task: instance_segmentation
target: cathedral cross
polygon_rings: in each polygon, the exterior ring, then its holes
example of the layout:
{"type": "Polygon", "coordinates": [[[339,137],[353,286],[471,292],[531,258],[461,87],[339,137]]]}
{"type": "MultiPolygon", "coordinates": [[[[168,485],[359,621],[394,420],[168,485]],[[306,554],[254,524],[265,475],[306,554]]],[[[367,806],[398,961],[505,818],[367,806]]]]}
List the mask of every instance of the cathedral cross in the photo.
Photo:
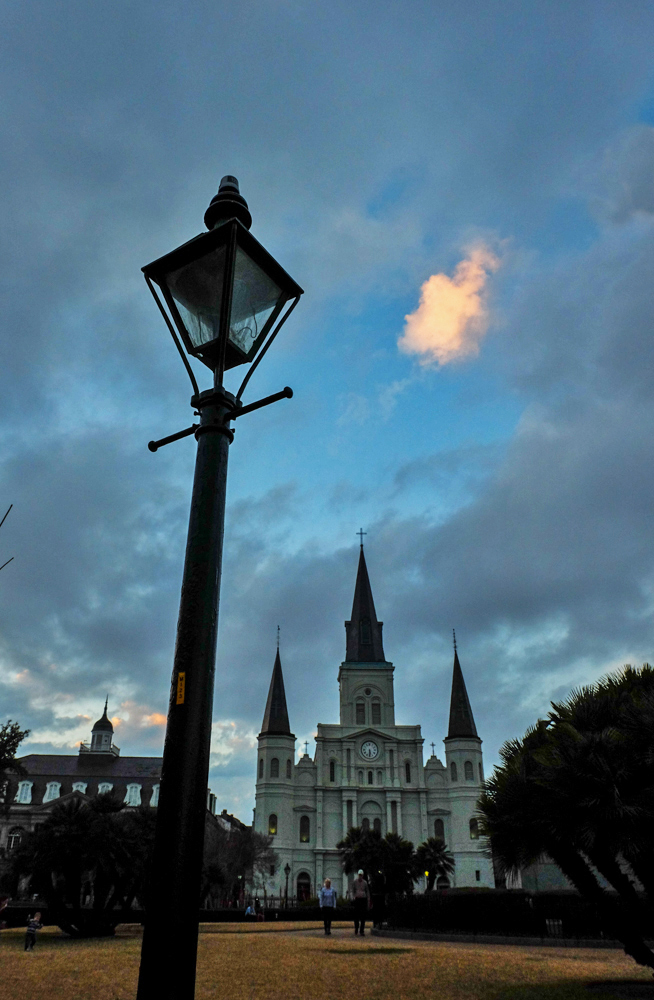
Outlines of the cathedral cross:
{"type": "Polygon", "coordinates": [[[363,548],[363,537],[368,534],[361,529],[355,534],[359,535],[361,548],[363,548]]]}
{"type": "Polygon", "coordinates": [[[435,755],[435,745],[432,741],[431,745],[432,751],[432,756],[435,755]]]}
{"type": "Polygon", "coordinates": [[[305,755],[308,755],[308,741],[305,741],[305,755]]]}

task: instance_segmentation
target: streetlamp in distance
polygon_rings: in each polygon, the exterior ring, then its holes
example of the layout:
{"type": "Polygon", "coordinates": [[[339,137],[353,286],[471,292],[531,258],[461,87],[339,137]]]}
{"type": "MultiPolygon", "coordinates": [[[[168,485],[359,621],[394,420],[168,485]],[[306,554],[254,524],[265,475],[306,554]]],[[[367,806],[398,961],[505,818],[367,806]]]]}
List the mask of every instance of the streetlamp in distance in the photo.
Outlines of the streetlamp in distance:
{"type": "Polygon", "coordinates": [[[193,1000],[195,989],[200,884],[203,852],[225,506],[228,450],[234,435],[230,422],[249,412],[293,394],[289,388],[245,406],[240,399],[249,380],[303,291],[250,233],[251,215],[234,176],[225,176],[205,215],[207,231],[143,268],[145,278],[178,349],[193,386],[192,407],[200,419],[189,428],[148,444],[151,451],[193,433],[198,442],[164,749],[161,782],[137,996],[139,1000],[193,1000]],[[213,388],[201,392],[184,350],[204,363],[213,373],[213,388]],[[222,386],[225,371],[243,364],[251,365],[235,395],[222,386]]]}
{"type": "Polygon", "coordinates": [[[288,885],[289,877],[291,870],[290,866],[287,862],[284,868],[284,872],[286,877],[285,896],[285,908],[288,909],[288,885]]]}

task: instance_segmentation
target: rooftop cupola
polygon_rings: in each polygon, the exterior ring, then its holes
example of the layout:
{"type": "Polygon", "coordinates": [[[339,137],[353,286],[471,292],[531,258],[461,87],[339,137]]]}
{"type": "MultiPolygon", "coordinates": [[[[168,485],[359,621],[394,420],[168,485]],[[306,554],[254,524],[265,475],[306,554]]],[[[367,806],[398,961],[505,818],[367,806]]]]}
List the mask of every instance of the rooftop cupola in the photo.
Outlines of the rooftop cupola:
{"type": "Polygon", "coordinates": [[[91,745],[80,743],[80,753],[106,753],[115,756],[119,756],[120,752],[119,748],[113,745],[113,741],[114,728],[112,723],[107,714],[108,706],[108,695],[107,697],[102,716],[94,723],[91,733],[91,745]]]}

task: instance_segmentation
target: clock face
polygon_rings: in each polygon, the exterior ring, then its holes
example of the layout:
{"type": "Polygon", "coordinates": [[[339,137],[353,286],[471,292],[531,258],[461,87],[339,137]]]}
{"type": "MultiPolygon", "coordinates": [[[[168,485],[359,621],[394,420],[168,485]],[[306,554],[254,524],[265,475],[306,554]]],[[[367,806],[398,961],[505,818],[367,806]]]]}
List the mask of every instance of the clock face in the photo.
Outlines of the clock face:
{"type": "Polygon", "coordinates": [[[364,759],[373,760],[378,756],[379,750],[377,744],[371,740],[366,740],[361,747],[361,754],[364,759]]]}

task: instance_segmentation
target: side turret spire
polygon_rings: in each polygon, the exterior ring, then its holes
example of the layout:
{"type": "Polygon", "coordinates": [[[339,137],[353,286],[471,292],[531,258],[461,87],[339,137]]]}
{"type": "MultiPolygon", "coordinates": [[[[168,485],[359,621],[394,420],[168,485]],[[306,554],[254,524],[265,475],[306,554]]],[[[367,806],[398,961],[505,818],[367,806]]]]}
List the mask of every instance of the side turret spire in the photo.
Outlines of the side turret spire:
{"type": "Polygon", "coordinates": [[[478,738],[478,735],[463,676],[459,661],[455,634],[453,631],[454,645],[454,660],[448,734],[448,738],[469,737],[478,738]]]}
{"type": "Polygon", "coordinates": [[[345,622],[346,634],[346,662],[385,662],[382,637],[383,622],[378,622],[365,559],[363,544],[363,531],[361,534],[360,555],[351,616],[351,620],[345,622]]]}
{"type": "Polygon", "coordinates": [[[260,735],[284,735],[293,736],[290,729],[279,648],[277,649],[270,686],[260,735]]]}

